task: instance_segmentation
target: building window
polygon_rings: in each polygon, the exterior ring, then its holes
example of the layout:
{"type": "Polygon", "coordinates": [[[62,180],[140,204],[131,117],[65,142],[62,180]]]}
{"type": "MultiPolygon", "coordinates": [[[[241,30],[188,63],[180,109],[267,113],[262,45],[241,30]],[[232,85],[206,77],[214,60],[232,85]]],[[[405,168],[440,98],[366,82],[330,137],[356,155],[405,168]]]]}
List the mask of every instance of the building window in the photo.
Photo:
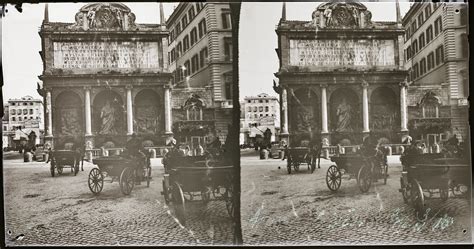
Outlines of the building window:
{"type": "Polygon", "coordinates": [[[225,99],[229,100],[232,99],[232,77],[230,76],[226,76],[225,79],[224,83],[225,99]]]}
{"type": "Polygon", "coordinates": [[[413,79],[415,79],[419,77],[419,70],[418,63],[415,63],[413,66],[413,79]]]}
{"type": "Polygon", "coordinates": [[[440,17],[436,19],[434,23],[435,27],[435,37],[439,34],[441,33],[442,29],[442,22],[441,17],[440,17]]]}
{"type": "Polygon", "coordinates": [[[436,65],[438,65],[444,62],[444,56],[443,45],[439,46],[435,51],[436,55],[436,65]]]}
{"type": "Polygon", "coordinates": [[[30,115],[33,114],[33,109],[29,109],[29,113],[30,115]]]}
{"type": "Polygon", "coordinates": [[[202,108],[196,105],[194,105],[187,109],[187,116],[188,120],[193,120],[191,121],[198,120],[202,120],[202,108]]]}
{"type": "Polygon", "coordinates": [[[256,111],[257,113],[257,107],[255,105],[253,109],[255,113],[256,111]]]}
{"type": "Polygon", "coordinates": [[[177,57],[176,59],[182,56],[183,52],[182,48],[182,44],[180,41],[177,45],[177,57]]]}
{"type": "Polygon", "coordinates": [[[421,50],[425,45],[425,36],[423,32],[419,37],[418,39],[419,45],[419,49],[421,50]]]}
{"type": "Polygon", "coordinates": [[[191,34],[191,46],[195,44],[197,41],[197,30],[195,26],[191,31],[190,36],[191,34]]]}
{"type": "Polygon", "coordinates": [[[418,16],[418,22],[420,26],[423,24],[425,19],[424,18],[424,14],[422,13],[421,12],[418,16]]]}
{"type": "Polygon", "coordinates": [[[412,56],[411,46],[408,46],[406,52],[407,50],[407,57],[409,60],[412,56]]]}
{"type": "Polygon", "coordinates": [[[182,30],[181,27],[180,23],[178,23],[175,29],[176,29],[176,36],[180,34],[182,30]]]}
{"type": "Polygon", "coordinates": [[[13,115],[17,114],[16,113],[16,110],[14,109],[13,109],[9,112],[13,115]]]}
{"type": "Polygon", "coordinates": [[[191,71],[190,66],[190,62],[188,59],[184,64],[185,68],[184,72],[185,71],[184,75],[187,76],[191,75],[190,74],[190,69],[191,71]]]}
{"type": "Polygon", "coordinates": [[[188,24],[188,19],[186,14],[185,13],[181,21],[182,27],[183,32],[185,28],[188,24]]]}
{"type": "Polygon", "coordinates": [[[15,106],[15,103],[11,103],[12,106],[15,106]]]}
{"type": "Polygon", "coordinates": [[[174,62],[176,58],[175,49],[176,48],[173,48],[170,53],[170,61],[173,62],[174,62]]]}
{"type": "Polygon", "coordinates": [[[422,60],[421,58],[420,65],[420,76],[424,75],[426,72],[426,60],[424,57],[422,60]]]}
{"type": "Polygon", "coordinates": [[[232,28],[231,19],[230,13],[222,13],[222,19],[223,29],[230,29],[232,28]]]}
{"type": "Polygon", "coordinates": [[[254,114],[254,118],[258,118],[258,114],[254,114]]]}
{"type": "Polygon", "coordinates": [[[23,115],[29,114],[28,113],[28,109],[23,109],[23,115]]]}
{"type": "Polygon", "coordinates": [[[196,8],[198,13],[203,7],[203,3],[199,2],[197,3],[196,4],[196,8]]]}
{"type": "Polygon", "coordinates": [[[208,54],[207,47],[206,47],[200,51],[200,66],[201,68],[205,66],[207,63],[208,58],[208,54]]]}
{"type": "Polygon", "coordinates": [[[189,20],[191,21],[195,16],[195,12],[194,7],[191,3],[190,8],[188,11],[189,20]]]}
{"type": "Polygon", "coordinates": [[[433,38],[433,29],[432,25],[428,25],[430,26],[426,29],[426,43],[429,43],[433,38]]]}
{"type": "Polygon", "coordinates": [[[224,46],[225,52],[224,50],[225,59],[223,60],[228,61],[232,61],[232,41],[229,39],[225,39],[225,48],[224,46]]]}
{"type": "Polygon", "coordinates": [[[428,65],[428,71],[432,69],[432,67],[433,69],[435,65],[434,62],[434,53],[432,52],[430,53],[429,53],[427,57],[428,65]]]}
{"type": "Polygon", "coordinates": [[[199,38],[203,37],[206,33],[207,32],[206,27],[206,22],[204,18],[199,22],[198,26],[199,36],[199,38]]]}
{"type": "Polygon", "coordinates": [[[18,117],[18,121],[22,121],[22,117],[18,117]]]}
{"type": "Polygon", "coordinates": [[[415,55],[418,51],[418,44],[416,39],[415,39],[412,44],[413,55],[415,55]]]}
{"type": "Polygon", "coordinates": [[[429,5],[425,8],[425,19],[428,19],[432,12],[431,4],[427,4],[429,5]]]}
{"type": "Polygon", "coordinates": [[[469,42],[468,37],[466,33],[462,33],[460,36],[461,40],[462,56],[462,58],[468,58],[469,54],[469,42]]]}
{"type": "Polygon", "coordinates": [[[265,108],[265,112],[269,112],[269,107],[267,105],[265,108]]]}
{"type": "Polygon", "coordinates": [[[460,12],[460,24],[463,25],[467,25],[468,23],[468,8],[466,6],[462,6],[464,7],[461,7],[460,12]]]}
{"type": "Polygon", "coordinates": [[[263,112],[263,106],[260,106],[259,108],[259,112],[263,112]]]}
{"type": "Polygon", "coordinates": [[[199,63],[198,56],[197,54],[193,56],[191,60],[191,73],[193,73],[199,70],[199,63]]]}
{"type": "Polygon", "coordinates": [[[187,34],[183,39],[183,51],[187,51],[188,50],[190,46],[189,45],[189,37],[187,34]]]}
{"type": "Polygon", "coordinates": [[[408,26],[405,32],[405,41],[406,43],[409,39],[410,35],[410,29],[408,26]]]}
{"type": "Polygon", "coordinates": [[[415,33],[414,32],[416,31],[417,27],[417,20],[415,19],[411,25],[411,32],[415,33]]]}
{"type": "Polygon", "coordinates": [[[12,121],[16,121],[16,118],[14,117],[12,117],[12,121]]]}
{"type": "Polygon", "coordinates": [[[252,111],[251,107],[246,108],[249,109],[246,111],[251,112],[252,111]]]}

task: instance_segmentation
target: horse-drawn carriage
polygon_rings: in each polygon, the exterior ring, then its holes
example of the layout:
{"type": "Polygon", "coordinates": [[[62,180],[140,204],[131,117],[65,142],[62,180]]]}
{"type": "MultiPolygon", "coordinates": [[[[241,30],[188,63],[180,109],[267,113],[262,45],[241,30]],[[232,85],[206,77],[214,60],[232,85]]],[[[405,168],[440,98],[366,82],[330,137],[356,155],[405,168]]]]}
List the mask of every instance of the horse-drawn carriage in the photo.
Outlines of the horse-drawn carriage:
{"type": "Polygon", "coordinates": [[[410,203],[415,209],[418,216],[423,216],[427,209],[425,201],[437,195],[445,202],[448,198],[451,189],[453,196],[470,196],[470,188],[471,184],[470,173],[470,166],[469,159],[460,155],[456,157],[446,157],[449,155],[442,153],[435,154],[405,154],[400,157],[403,167],[402,175],[400,179],[401,187],[400,192],[401,192],[405,203],[410,203]]]}
{"type": "Polygon", "coordinates": [[[232,217],[234,212],[233,197],[234,192],[233,183],[233,175],[234,168],[232,164],[220,157],[216,158],[209,155],[203,156],[182,156],[172,153],[168,153],[163,160],[165,171],[162,194],[167,204],[171,203],[174,211],[179,221],[184,225],[186,220],[186,203],[192,201],[200,201],[207,203],[212,200],[220,200],[225,201],[228,214],[232,217]]]}
{"type": "Polygon", "coordinates": [[[358,154],[351,155],[343,155],[331,157],[331,161],[335,162],[337,165],[332,165],[328,168],[326,176],[326,181],[328,188],[332,191],[337,191],[340,187],[342,180],[342,175],[347,173],[351,177],[356,177],[359,188],[363,193],[367,192],[371,186],[373,181],[380,179],[384,180],[385,185],[387,181],[387,176],[388,166],[384,158],[384,156],[379,154],[374,156],[365,156],[358,154]]]}
{"type": "Polygon", "coordinates": [[[82,164],[82,170],[83,172],[83,156],[81,152],[74,150],[69,150],[63,149],[65,150],[53,150],[49,152],[50,170],[52,178],[53,176],[54,178],[56,171],[59,176],[63,173],[63,168],[70,168],[72,173],[73,171],[76,176],[79,171],[79,164],[82,164]]]}
{"type": "Polygon", "coordinates": [[[291,174],[292,170],[292,166],[295,172],[298,172],[301,164],[306,164],[310,173],[313,173],[316,167],[316,159],[318,159],[318,163],[319,163],[320,151],[318,150],[313,151],[311,150],[307,147],[292,147],[294,148],[289,148],[284,152],[287,153],[287,168],[288,174],[291,174]]]}
{"type": "Polygon", "coordinates": [[[134,188],[136,179],[140,181],[146,180],[147,187],[149,187],[151,176],[151,169],[149,156],[145,159],[120,156],[109,156],[107,157],[100,157],[93,160],[93,164],[97,164],[97,167],[92,169],[89,174],[88,181],[88,185],[91,192],[95,194],[99,194],[102,191],[105,177],[111,177],[111,183],[118,180],[121,191],[124,195],[129,195],[134,188]]]}

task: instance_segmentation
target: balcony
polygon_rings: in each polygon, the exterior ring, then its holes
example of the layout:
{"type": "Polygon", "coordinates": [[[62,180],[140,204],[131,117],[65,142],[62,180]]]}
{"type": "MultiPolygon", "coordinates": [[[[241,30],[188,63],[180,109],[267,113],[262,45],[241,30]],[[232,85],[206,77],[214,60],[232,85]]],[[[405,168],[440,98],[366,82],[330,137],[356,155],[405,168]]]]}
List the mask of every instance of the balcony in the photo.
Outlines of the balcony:
{"type": "Polygon", "coordinates": [[[232,109],[233,107],[233,100],[223,100],[221,103],[220,107],[225,109],[229,108],[232,109]]]}

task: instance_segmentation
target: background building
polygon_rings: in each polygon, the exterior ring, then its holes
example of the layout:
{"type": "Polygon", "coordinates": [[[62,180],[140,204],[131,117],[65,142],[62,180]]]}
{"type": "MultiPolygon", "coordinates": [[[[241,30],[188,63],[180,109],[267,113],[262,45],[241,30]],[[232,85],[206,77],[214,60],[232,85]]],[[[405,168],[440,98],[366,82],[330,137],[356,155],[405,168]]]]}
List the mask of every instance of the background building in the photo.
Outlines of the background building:
{"type": "Polygon", "coordinates": [[[278,43],[279,71],[275,74],[279,79],[279,86],[274,88],[281,96],[281,138],[289,141],[290,146],[302,146],[303,142],[324,140],[325,144],[353,145],[362,143],[363,137],[372,134],[384,143],[400,143],[407,130],[405,99],[406,93],[406,72],[403,67],[402,38],[403,34],[399,9],[397,8],[397,22],[376,22],[371,20],[372,15],[365,5],[357,2],[330,2],[319,4],[313,12],[311,21],[286,20],[286,12],[284,4],[281,18],[277,27],[278,43]]]}
{"type": "Polygon", "coordinates": [[[222,142],[225,141],[232,118],[232,26],[230,12],[230,7],[228,3],[202,3],[180,3],[168,19],[166,23],[169,34],[168,54],[170,69],[174,76],[172,105],[173,111],[173,132],[178,141],[188,144],[193,147],[207,142],[208,134],[215,130],[222,142]]]}
{"type": "Polygon", "coordinates": [[[271,141],[274,141],[279,131],[279,105],[278,98],[264,93],[262,93],[256,96],[247,96],[241,103],[241,126],[240,130],[241,136],[240,143],[243,144],[255,143],[255,138],[258,136],[263,136],[263,131],[264,133],[268,127],[272,133],[271,141]]]}
{"type": "Polygon", "coordinates": [[[405,69],[410,71],[407,103],[409,115],[409,127],[410,135],[415,139],[424,141],[429,146],[449,138],[453,133],[458,135],[460,141],[469,140],[468,105],[467,98],[469,94],[468,67],[469,46],[467,37],[468,23],[468,9],[466,3],[414,3],[403,19],[403,26],[405,30],[404,51],[405,69]]]}
{"type": "Polygon", "coordinates": [[[39,33],[42,40],[42,50],[40,54],[43,61],[42,85],[38,86],[38,92],[45,98],[45,115],[46,125],[45,144],[61,149],[72,143],[85,144],[87,149],[103,147],[108,148],[122,147],[134,132],[143,141],[143,145],[148,147],[164,145],[168,137],[172,135],[171,126],[170,91],[171,75],[168,70],[167,38],[168,34],[164,21],[162,4],[160,4],[161,24],[135,24],[136,17],[126,5],[119,3],[90,3],[80,8],[75,16],[75,23],[50,22],[47,4],[45,8],[45,17],[39,33]]]}
{"type": "Polygon", "coordinates": [[[21,139],[28,139],[28,135],[32,132],[36,134],[35,144],[41,144],[44,133],[43,101],[39,99],[35,99],[31,96],[25,96],[18,99],[12,99],[8,100],[8,104],[4,106],[5,114],[2,120],[4,143],[3,147],[11,147],[15,148],[19,144],[21,139]],[[5,146],[5,142],[7,142],[7,146],[5,146]]]}

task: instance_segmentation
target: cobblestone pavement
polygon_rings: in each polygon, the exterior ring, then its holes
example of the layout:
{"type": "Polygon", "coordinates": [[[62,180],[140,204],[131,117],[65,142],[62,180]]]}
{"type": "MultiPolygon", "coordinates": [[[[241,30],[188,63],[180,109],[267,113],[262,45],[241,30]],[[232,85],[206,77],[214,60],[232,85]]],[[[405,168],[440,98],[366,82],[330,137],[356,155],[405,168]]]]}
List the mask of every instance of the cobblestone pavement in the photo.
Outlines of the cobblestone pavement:
{"type": "Polygon", "coordinates": [[[328,167],[334,163],[328,160],[321,160],[321,168],[310,174],[306,167],[301,166],[299,172],[288,175],[285,162],[278,159],[259,160],[254,151],[241,151],[241,210],[243,239],[245,244],[260,245],[264,244],[273,245],[291,245],[371,244],[466,243],[471,243],[471,203],[467,198],[451,198],[444,202],[433,198],[427,202],[431,209],[426,220],[417,220],[411,207],[403,202],[402,196],[398,191],[400,184],[401,165],[397,156],[389,156],[389,178],[386,186],[381,179],[371,187],[368,193],[362,194],[358,188],[356,179],[349,180],[347,175],[343,176],[341,187],[337,193],[331,193],[326,184],[325,177],[328,167]]]}
{"type": "Polygon", "coordinates": [[[87,181],[89,172],[95,166],[89,163],[84,163],[84,171],[75,176],[65,168],[62,176],[51,178],[48,164],[36,162],[30,163],[23,163],[20,159],[4,161],[4,182],[6,222],[6,242],[7,246],[18,245],[166,245],[233,244],[233,223],[226,210],[225,203],[221,201],[204,204],[195,202],[187,205],[186,226],[181,226],[173,216],[172,207],[165,205],[162,193],[163,168],[161,164],[161,159],[152,159],[152,180],[148,189],[144,183],[135,186],[130,196],[124,196],[120,191],[118,182],[111,183],[108,177],[104,183],[104,189],[98,196],[94,196],[89,190],[87,181]],[[20,234],[25,236],[21,239],[13,240],[20,234]]]}

